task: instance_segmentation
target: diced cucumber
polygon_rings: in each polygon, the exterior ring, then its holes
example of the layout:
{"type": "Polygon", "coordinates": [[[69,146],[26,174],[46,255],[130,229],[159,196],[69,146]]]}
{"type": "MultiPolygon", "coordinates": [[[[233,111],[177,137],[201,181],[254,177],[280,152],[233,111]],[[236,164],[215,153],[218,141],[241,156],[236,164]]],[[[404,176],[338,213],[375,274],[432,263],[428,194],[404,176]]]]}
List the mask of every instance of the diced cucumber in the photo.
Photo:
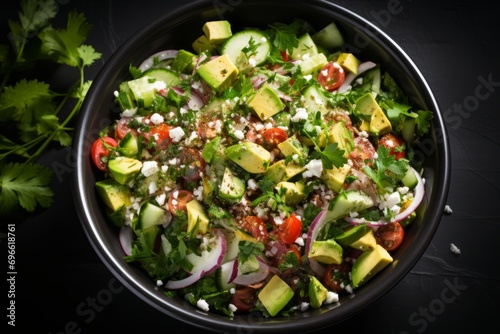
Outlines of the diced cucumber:
{"type": "Polygon", "coordinates": [[[318,50],[316,44],[307,32],[298,38],[298,45],[294,48],[292,53],[290,57],[295,60],[300,60],[305,59],[316,56],[318,54],[318,50]]]}
{"type": "Polygon", "coordinates": [[[245,185],[244,181],[239,178],[235,175],[233,173],[229,168],[225,168],[224,174],[219,189],[219,193],[221,197],[228,199],[238,199],[242,197],[245,191],[245,185]]]}
{"type": "Polygon", "coordinates": [[[271,43],[269,38],[263,31],[251,29],[253,30],[246,30],[236,33],[226,40],[222,46],[221,51],[222,54],[226,54],[236,67],[241,71],[257,66],[263,63],[271,50],[271,43]]]}
{"type": "Polygon", "coordinates": [[[319,110],[321,114],[326,114],[328,110],[327,106],[328,102],[326,96],[321,92],[321,88],[316,84],[312,84],[305,89],[302,94],[304,102],[304,106],[309,113],[313,113],[319,110]]]}
{"type": "Polygon", "coordinates": [[[342,193],[337,196],[330,204],[327,213],[326,213],[328,221],[335,220],[339,218],[343,217],[347,215],[351,212],[357,212],[362,211],[371,207],[375,204],[373,201],[368,195],[363,192],[356,190],[350,190],[342,193]]]}
{"type": "Polygon", "coordinates": [[[146,202],[141,206],[138,218],[138,224],[137,229],[145,230],[153,226],[160,225],[166,222],[165,210],[164,209],[149,202],[146,202]]]}
{"type": "Polygon", "coordinates": [[[342,35],[334,22],[332,22],[326,26],[322,29],[315,33],[312,37],[315,42],[322,47],[330,51],[340,47],[344,44],[344,40],[342,35]]]}
{"type": "Polygon", "coordinates": [[[233,271],[233,266],[235,265],[234,261],[230,261],[221,265],[217,270],[215,274],[217,280],[217,284],[220,290],[229,290],[236,287],[236,284],[228,282],[233,271]]]}
{"type": "Polygon", "coordinates": [[[409,167],[407,171],[401,180],[403,184],[411,190],[415,188],[418,183],[418,179],[416,175],[415,176],[416,171],[413,168],[409,167]]]}
{"type": "Polygon", "coordinates": [[[137,137],[136,137],[131,133],[133,132],[128,132],[123,139],[119,142],[117,151],[122,155],[133,158],[137,158],[138,157],[141,150],[140,145],[141,147],[140,142],[137,137]]]}
{"type": "Polygon", "coordinates": [[[376,67],[366,72],[363,76],[363,87],[370,90],[375,98],[380,91],[381,81],[381,71],[379,67],[376,67]]]}
{"type": "Polygon", "coordinates": [[[413,118],[406,118],[403,124],[401,133],[403,138],[406,143],[411,144],[412,144],[415,138],[415,132],[416,120],[413,118]]]}
{"type": "Polygon", "coordinates": [[[142,77],[146,77],[157,80],[165,82],[167,88],[168,87],[175,86],[179,84],[181,80],[178,74],[172,71],[165,68],[151,68],[142,73],[142,77]]]}

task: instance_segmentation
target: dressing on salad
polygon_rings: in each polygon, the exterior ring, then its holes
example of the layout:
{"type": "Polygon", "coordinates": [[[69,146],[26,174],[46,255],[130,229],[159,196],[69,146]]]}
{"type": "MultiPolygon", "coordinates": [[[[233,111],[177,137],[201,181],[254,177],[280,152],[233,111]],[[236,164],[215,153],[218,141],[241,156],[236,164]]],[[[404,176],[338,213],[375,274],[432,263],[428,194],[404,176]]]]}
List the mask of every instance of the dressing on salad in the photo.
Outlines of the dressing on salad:
{"type": "Polygon", "coordinates": [[[268,317],[283,316],[337,302],[342,294],[351,294],[393,261],[391,253],[401,245],[406,227],[416,216],[415,212],[424,194],[424,183],[418,167],[412,165],[412,147],[429,129],[432,112],[412,107],[394,80],[377,64],[359,59],[355,54],[342,51],[343,37],[334,22],[316,32],[307,22],[296,20],[288,24],[276,23],[262,29],[250,28],[233,33],[228,21],[207,21],[191,49],[167,50],[154,54],[137,67],[130,66],[131,79],[122,83],[114,94],[121,117],[112,125],[102,130],[92,147],[92,159],[104,176],[96,184],[96,190],[105,204],[110,221],[117,225],[125,259],[146,271],[167,296],[184,298],[197,307],[231,316],[237,313],[257,311],[268,317]]]}

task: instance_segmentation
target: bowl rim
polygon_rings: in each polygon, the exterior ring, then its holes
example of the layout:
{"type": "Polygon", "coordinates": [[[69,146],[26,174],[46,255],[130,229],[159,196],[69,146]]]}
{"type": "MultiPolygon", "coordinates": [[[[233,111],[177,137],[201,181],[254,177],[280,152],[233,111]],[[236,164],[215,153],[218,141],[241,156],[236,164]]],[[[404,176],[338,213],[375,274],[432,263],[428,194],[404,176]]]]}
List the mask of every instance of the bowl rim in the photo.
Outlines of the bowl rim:
{"type": "MultiPolygon", "coordinates": [[[[440,168],[435,173],[433,186],[429,228],[420,232],[419,238],[412,241],[412,261],[405,261],[394,268],[394,274],[385,281],[382,289],[372,289],[356,297],[358,303],[348,303],[343,307],[330,307],[329,310],[336,308],[335,312],[323,312],[313,316],[306,313],[294,317],[297,321],[290,322],[285,319],[268,319],[259,322],[255,314],[248,315],[246,320],[240,316],[233,318],[216,316],[202,312],[192,307],[186,308],[178,307],[160,299],[153,289],[144,286],[129,268],[125,268],[109,248],[107,242],[100,234],[98,223],[92,220],[93,212],[88,200],[89,193],[83,166],[88,163],[88,155],[82,154],[88,150],[85,146],[88,136],[89,115],[93,104],[98,103],[96,96],[106,83],[105,79],[116,72],[118,64],[124,63],[128,50],[155,30],[166,24],[168,19],[185,13],[198,11],[213,5],[213,1],[199,0],[185,4],[166,14],[136,32],[115,51],[96,76],[84,102],[74,134],[73,150],[76,154],[76,171],[72,180],[73,196],[78,215],[84,231],[94,250],[106,266],[118,280],[143,301],[165,314],[194,326],[213,331],[227,331],[236,327],[254,332],[267,332],[283,330],[310,331],[331,326],[359,313],[385,294],[403,279],[424,253],[431,241],[438,227],[448,194],[450,179],[451,160],[447,133],[438,104],[428,83],[414,62],[396,42],[379,28],[361,16],[346,8],[325,0],[309,0],[306,5],[317,7],[341,17],[347,21],[366,28],[365,32],[383,44],[386,49],[412,70],[412,74],[418,81],[434,112],[433,129],[440,129],[440,143],[436,142],[440,168]]],[[[296,0],[280,1],[274,2],[282,2],[287,5],[305,5],[300,1],[296,0]]],[[[256,4],[267,4],[264,0],[242,2],[256,4]]]]}

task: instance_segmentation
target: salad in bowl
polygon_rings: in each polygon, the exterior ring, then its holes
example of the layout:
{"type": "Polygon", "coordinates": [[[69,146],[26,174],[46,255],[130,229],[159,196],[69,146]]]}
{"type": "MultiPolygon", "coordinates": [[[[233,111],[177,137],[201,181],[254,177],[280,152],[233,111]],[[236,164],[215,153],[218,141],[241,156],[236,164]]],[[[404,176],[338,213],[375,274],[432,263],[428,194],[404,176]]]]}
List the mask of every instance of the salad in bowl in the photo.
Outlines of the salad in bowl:
{"type": "Polygon", "coordinates": [[[95,189],[107,211],[109,223],[115,225],[125,261],[142,269],[166,296],[184,299],[199,309],[232,317],[236,314],[259,311],[264,317],[282,317],[338,302],[341,296],[353,294],[394,260],[392,255],[404,241],[406,228],[415,218],[425,192],[422,168],[413,158],[415,144],[429,131],[433,113],[413,106],[391,75],[380,64],[345,50],[343,36],[334,22],[318,28],[301,19],[235,31],[228,20],[206,21],[189,49],[167,49],[153,54],[137,66],[130,65],[130,78],[116,87],[114,98],[120,113],[117,119],[102,129],[92,146],[90,159],[103,176],[95,182],[95,189]]]}

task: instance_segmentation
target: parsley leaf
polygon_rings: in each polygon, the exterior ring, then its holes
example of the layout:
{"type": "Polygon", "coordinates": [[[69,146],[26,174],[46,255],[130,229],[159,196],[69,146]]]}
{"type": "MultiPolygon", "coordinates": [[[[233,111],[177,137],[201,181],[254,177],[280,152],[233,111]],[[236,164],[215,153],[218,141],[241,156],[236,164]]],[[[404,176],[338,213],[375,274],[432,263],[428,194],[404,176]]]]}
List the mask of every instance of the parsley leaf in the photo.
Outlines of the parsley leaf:
{"type": "Polygon", "coordinates": [[[270,25],[270,27],[274,33],[273,44],[276,47],[281,51],[286,51],[290,54],[292,54],[294,48],[298,47],[299,42],[297,36],[297,32],[301,29],[302,24],[296,21],[289,25],[281,24],[277,23],[273,25],[270,25]]]}
{"type": "Polygon", "coordinates": [[[51,179],[52,173],[48,168],[37,164],[19,163],[10,163],[3,166],[0,171],[0,213],[5,214],[9,213],[12,208],[17,207],[18,204],[27,211],[34,211],[37,205],[47,208],[53,203],[52,199],[53,193],[49,185],[51,179]]]}
{"type": "Polygon", "coordinates": [[[334,142],[335,143],[328,144],[321,153],[321,157],[324,168],[329,169],[333,169],[333,166],[339,168],[343,166],[348,161],[344,156],[344,150],[338,148],[338,143],[334,142]]]}
{"type": "Polygon", "coordinates": [[[390,149],[382,145],[380,145],[377,150],[377,159],[375,159],[375,169],[368,166],[363,167],[364,172],[375,182],[380,192],[384,193],[386,187],[393,187],[399,182],[406,172],[409,167],[409,163],[407,160],[403,159],[396,160],[394,156],[390,154],[390,149]]]}

